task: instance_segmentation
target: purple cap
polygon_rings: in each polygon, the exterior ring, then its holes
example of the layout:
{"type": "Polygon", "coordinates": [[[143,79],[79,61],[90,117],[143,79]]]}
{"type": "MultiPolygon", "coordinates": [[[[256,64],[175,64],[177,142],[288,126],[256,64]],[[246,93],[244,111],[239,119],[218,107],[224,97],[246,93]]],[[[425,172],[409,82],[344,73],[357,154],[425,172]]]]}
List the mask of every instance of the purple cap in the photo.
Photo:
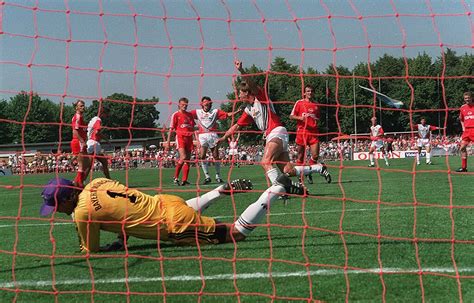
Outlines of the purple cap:
{"type": "Polygon", "coordinates": [[[47,216],[51,214],[55,210],[56,206],[56,202],[61,203],[70,196],[74,189],[74,183],[69,180],[61,178],[54,178],[49,181],[42,191],[43,203],[40,210],[40,216],[47,216]]]}

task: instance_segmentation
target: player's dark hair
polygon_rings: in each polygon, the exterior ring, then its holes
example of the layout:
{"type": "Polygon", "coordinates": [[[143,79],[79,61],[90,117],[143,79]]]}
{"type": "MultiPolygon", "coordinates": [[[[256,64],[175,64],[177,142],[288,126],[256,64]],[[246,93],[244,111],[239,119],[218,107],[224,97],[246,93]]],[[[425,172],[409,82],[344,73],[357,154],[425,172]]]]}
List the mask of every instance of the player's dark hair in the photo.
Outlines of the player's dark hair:
{"type": "Polygon", "coordinates": [[[75,109],[77,107],[79,103],[85,104],[85,102],[83,100],[79,99],[77,99],[74,103],[73,101],[73,105],[75,109]]]}
{"type": "Polygon", "coordinates": [[[206,96],[203,96],[201,100],[201,102],[206,101],[204,100],[208,101],[212,101],[210,97],[206,96]]]}
{"type": "Polygon", "coordinates": [[[306,91],[306,88],[311,88],[314,92],[314,87],[310,84],[306,84],[304,88],[306,91]]]}
{"type": "Polygon", "coordinates": [[[189,103],[189,100],[185,97],[183,97],[179,99],[179,102],[184,101],[182,102],[189,103]]]}
{"type": "Polygon", "coordinates": [[[239,85],[239,91],[241,91],[245,93],[248,93],[255,96],[256,94],[256,93],[248,83],[244,81],[242,81],[239,85]]]}
{"type": "Polygon", "coordinates": [[[472,93],[469,91],[468,91],[464,93],[463,96],[467,96],[472,97],[472,93]]]}

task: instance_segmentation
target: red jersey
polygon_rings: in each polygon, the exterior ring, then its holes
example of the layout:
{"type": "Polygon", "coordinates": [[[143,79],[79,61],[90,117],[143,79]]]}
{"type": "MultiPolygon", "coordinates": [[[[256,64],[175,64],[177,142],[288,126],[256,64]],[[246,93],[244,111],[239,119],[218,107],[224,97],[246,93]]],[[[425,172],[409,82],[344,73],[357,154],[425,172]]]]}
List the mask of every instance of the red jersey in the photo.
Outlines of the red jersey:
{"type": "Polygon", "coordinates": [[[459,118],[462,123],[463,121],[464,127],[465,129],[470,128],[474,128],[474,105],[465,104],[460,107],[460,114],[459,118]]]}
{"type": "Polygon", "coordinates": [[[276,127],[283,126],[275,110],[271,101],[266,98],[265,93],[260,87],[257,96],[252,105],[248,104],[245,108],[242,116],[238,119],[237,124],[240,126],[246,126],[250,125],[255,121],[256,126],[267,135],[276,127]]]}
{"type": "MultiPolygon", "coordinates": [[[[72,119],[72,126],[73,130],[77,130],[80,137],[85,141],[87,140],[86,125],[83,119],[83,118],[82,114],[76,112],[72,119]]],[[[73,139],[80,139],[76,136],[74,135],[74,131],[73,133],[73,139]]]]}
{"type": "Polygon", "coordinates": [[[224,120],[227,118],[227,114],[225,111],[218,109],[212,109],[207,112],[201,109],[197,109],[190,112],[194,119],[198,121],[197,125],[200,133],[215,132],[217,129],[217,120],[224,120]]]}
{"type": "Polygon", "coordinates": [[[318,131],[318,127],[317,122],[320,117],[320,110],[316,103],[310,101],[305,99],[301,99],[296,102],[294,106],[290,115],[301,117],[305,116],[309,117],[303,121],[297,120],[297,130],[306,130],[314,133],[318,131]]]}
{"type": "Polygon", "coordinates": [[[184,112],[178,111],[172,114],[170,128],[175,130],[177,135],[180,136],[192,136],[194,132],[194,128],[195,124],[193,115],[189,112],[184,112]]]}

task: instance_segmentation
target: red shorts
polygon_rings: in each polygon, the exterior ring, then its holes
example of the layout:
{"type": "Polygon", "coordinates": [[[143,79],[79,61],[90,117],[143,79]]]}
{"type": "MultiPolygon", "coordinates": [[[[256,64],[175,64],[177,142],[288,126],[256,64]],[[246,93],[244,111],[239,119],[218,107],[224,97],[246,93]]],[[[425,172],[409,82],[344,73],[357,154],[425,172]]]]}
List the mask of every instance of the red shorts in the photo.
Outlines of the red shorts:
{"type": "Polygon", "coordinates": [[[310,132],[305,133],[302,131],[297,131],[297,134],[295,142],[297,145],[304,146],[309,146],[319,143],[319,139],[317,135],[313,132],[309,133],[310,132]]]}
{"type": "Polygon", "coordinates": [[[86,148],[87,150],[86,144],[81,144],[79,140],[77,139],[73,139],[70,144],[73,155],[76,155],[82,152],[82,153],[86,153],[86,148]]]}
{"type": "Polygon", "coordinates": [[[176,139],[177,147],[178,149],[183,148],[187,151],[190,152],[192,151],[194,146],[193,143],[193,136],[177,136],[176,139]]]}
{"type": "Polygon", "coordinates": [[[474,142],[474,128],[466,128],[462,135],[462,141],[473,142],[474,142]]]}

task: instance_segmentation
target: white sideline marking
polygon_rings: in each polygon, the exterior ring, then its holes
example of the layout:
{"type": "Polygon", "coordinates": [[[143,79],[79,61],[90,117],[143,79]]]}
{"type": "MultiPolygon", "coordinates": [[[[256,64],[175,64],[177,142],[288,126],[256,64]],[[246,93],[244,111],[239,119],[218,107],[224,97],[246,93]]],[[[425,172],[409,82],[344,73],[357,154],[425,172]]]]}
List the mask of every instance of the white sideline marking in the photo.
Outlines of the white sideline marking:
{"type": "MultiPolygon", "coordinates": [[[[135,277],[112,279],[96,279],[93,284],[108,284],[138,282],[163,282],[178,281],[225,280],[231,280],[235,279],[239,280],[248,279],[276,278],[303,277],[319,275],[322,276],[330,276],[339,275],[345,272],[341,269],[322,269],[305,272],[307,271],[289,272],[270,272],[261,272],[251,273],[229,274],[208,275],[203,277],[195,275],[193,276],[189,275],[169,276],[164,278],[160,277],[135,277]]],[[[44,287],[53,286],[53,282],[50,280],[37,281],[29,280],[4,283],[0,283],[0,288],[33,287],[44,287]]],[[[86,279],[71,279],[67,280],[56,280],[54,286],[63,285],[90,285],[92,280],[86,279]]],[[[385,268],[381,271],[385,274],[395,274],[418,273],[419,269],[385,268]]],[[[423,273],[455,273],[455,269],[448,267],[440,268],[424,268],[423,273]]],[[[380,268],[373,268],[365,270],[347,270],[347,274],[376,274],[380,273],[380,268]]],[[[458,272],[474,272],[474,267],[458,268],[458,272]]]]}
{"type": "MultiPolygon", "coordinates": [[[[268,215],[273,216],[298,215],[302,215],[303,214],[307,215],[312,214],[338,213],[343,212],[340,210],[329,210],[327,211],[301,212],[277,213],[271,213],[268,215]]],[[[32,223],[30,224],[18,224],[18,227],[29,227],[46,226],[50,226],[50,223],[32,223]]],[[[369,211],[373,211],[377,209],[369,209],[363,208],[365,209],[346,209],[345,212],[369,211]]],[[[396,207],[392,208],[383,209],[383,211],[388,210],[410,209],[414,207],[396,207]]],[[[213,218],[218,219],[234,218],[234,216],[213,216],[213,218]]],[[[74,224],[71,222],[58,222],[52,224],[56,225],[69,225],[74,224]]],[[[16,224],[5,224],[0,226],[0,228],[14,227],[16,224]]]]}

